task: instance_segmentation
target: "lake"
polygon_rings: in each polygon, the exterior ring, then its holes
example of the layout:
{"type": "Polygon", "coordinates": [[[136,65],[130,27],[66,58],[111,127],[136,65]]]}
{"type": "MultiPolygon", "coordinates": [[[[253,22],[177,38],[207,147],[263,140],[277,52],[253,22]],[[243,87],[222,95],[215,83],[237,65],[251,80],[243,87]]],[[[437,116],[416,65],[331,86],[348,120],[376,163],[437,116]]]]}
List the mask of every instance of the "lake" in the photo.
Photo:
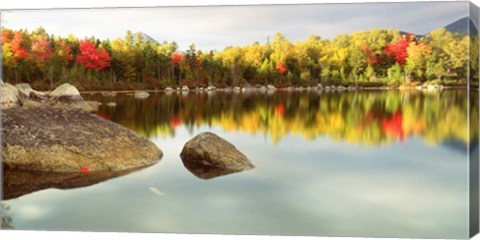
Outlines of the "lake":
{"type": "MultiPolygon", "coordinates": [[[[448,90],[431,92],[387,90],[389,91],[331,92],[304,91],[300,92],[278,91],[272,94],[255,92],[249,93],[157,93],[144,100],[135,99],[132,95],[120,94],[114,97],[84,94],[84,98],[103,102],[97,115],[118,123],[151,140],[163,150],[164,156],[158,164],[146,168],[114,175],[79,174],[68,176],[20,171],[6,170],[5,190],[10,199],[2,201],[4,228],[48,230],[111,231],[293,235],[440,238],[464,238],[468,236],[468,147],[470,142],[478,142],[478,134],[469,135],[467,90],[448,90]],[[186,169],[179,156],[184,144],[195,135],[206,131],[210,131],[231,142],[252,161],[256,168],[251,170],[203,179],[186,169]],[[108,102],[116,102],[116,107],[107,106],[108,102]]],[[[471,112],[472,121],[479,114],[471,112]]]]}

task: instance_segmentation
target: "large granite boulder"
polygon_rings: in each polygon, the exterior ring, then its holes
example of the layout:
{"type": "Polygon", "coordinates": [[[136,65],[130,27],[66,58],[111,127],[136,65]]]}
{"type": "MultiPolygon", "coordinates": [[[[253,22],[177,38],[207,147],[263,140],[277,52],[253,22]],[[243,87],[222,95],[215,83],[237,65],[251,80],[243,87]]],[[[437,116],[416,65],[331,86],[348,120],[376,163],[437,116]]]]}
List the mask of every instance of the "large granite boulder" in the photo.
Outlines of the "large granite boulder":
{"type": "Polygon", "coordinates": [[[14,91],[17,89],[13,88],[13,89],[7,85],[9,83],[0,85],[0,95],[1,109],[7,109],[12,107],[16,107],[20,105],[20,101],[18,95],[18,91],[14,91]]]}
{"type": "Polygon", "coordinates": [[[1,84],[1,86],[6,88],[13,92],[17,97],[19,95],[19,93],[18,89],[14,86],[8,83],[5,83],[1,84]]]}
{"type": "Polygon", "coordinates": [[[80,95],[80,93],[73,85],[66,83],[64,83],[58,87],[53,91],[50,94],[49,92],[49,96],[57,98],[66,98],[81,99],[83,100],[80,95]]]}
{"type": "Polygon", "coordinates": [[[40,106],[35,108],[24,108],[16,107],[3,110],[1,114],[2,120],[2,160],[5,167],[11,169],[23,169],[39,171],[64,172],[98,171],[117,171],[151,165],[159,161],[163,154],[155,144],[137,135],[129,129],[82,110],[59,108],[47,106],[40,106]]]}
{"type": "Polygon", "coordinates": [[[183,148],[180,156],[186,168],[198,177],[206,179],[254,168],[254,166],[244,154],[237,150],[235,146],[222,138],[210,132],[205,132],[199,134],[186,143],[183,148]]]}
{"type": "Polygon", "coordinates": [[[33,91],[33,90],[29,84],[27,83],[18,83],[20,84],[16,84],[15,87],[19,92],[25,96],[29,96],[31,91],[33,91]]]}

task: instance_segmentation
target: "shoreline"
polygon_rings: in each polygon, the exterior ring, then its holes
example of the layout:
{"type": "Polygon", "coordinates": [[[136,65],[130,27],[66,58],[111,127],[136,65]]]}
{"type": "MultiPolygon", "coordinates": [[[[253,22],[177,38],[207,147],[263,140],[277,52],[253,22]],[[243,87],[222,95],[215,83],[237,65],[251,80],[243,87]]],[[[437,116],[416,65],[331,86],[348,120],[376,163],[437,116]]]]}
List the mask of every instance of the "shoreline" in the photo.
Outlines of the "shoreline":
{"type": "MultiPolygon", "coordinates": [[[[328,88],[324,87],[320,88],[316,87],[305,87],[277,88],[273,90],[266,90],[259,88],[242,88],[235,90],[231,88],[217,88],[214,90],[208,90],[204,88],[200,88],[190,89],[187,91],[179,89],[168,90],[162,89],[155,89],[119,90],[90,90],[78,91],[83,94],[94,94],[98,93],[113,94],[133,94],[136,92],[159,93],[187,93],[191,92],[198,93],[211,93],[215,92],[230,93],[270,93],[278,91],[281,92],[347,92],[370,91],[384,91],[388,90],[409,91],[436,91],[458,89],[470,89],[467,85],[463,86],[449,86],[433,87],[427,86],[405,87],[367,87],[349,88],[345,87],[341,88],[328,88]]],[[[471,89],[479,91],[478,88],[469,87],[471,89]]]]}

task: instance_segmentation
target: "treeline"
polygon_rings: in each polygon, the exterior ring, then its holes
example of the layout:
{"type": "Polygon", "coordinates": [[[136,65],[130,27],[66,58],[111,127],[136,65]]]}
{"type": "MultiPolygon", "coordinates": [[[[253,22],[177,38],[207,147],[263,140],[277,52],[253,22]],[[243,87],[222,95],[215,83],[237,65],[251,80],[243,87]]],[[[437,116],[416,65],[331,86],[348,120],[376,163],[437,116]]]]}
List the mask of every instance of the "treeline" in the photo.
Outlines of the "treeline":
{"type": "Polygon", "coordinates": [[[204,51],[197,49],[193,43],[186,51],[179,51],[176,43],[149,41],[147,37],[141,33],[134,34],[128,30],[124,38],[99,40],[94,38],[79,39],[72,35],[65,38],[48,34],[42,27],[33,31],[21,30],[16,31],[2,28],[2,44],[4,71],[4,80],[13,83],[26,82],[38,89],[50,89],[62,83],[69,82],[84,90],[115,89],[155,89],[185,85],[192,87],[205,87],[212,84],[217,87],[272,84],[278,87],[295,86],[327,85],[331,84],[349,86],[395,86],[412,82],[416,83],[431,82],[442,84],[455,83],[466,83],[469,67],[472,80],[478,84],[478,37],[472,37],[451,33],[442,28],[420,37],[410,34],[401,34],[398,30],[388,29],[378,29],[339,35],[331,41],[314,35],[302,42],[291,42],[279,33],[264,44],[256,42],[251,45],[226,47],[223,51],[204,51]]]}

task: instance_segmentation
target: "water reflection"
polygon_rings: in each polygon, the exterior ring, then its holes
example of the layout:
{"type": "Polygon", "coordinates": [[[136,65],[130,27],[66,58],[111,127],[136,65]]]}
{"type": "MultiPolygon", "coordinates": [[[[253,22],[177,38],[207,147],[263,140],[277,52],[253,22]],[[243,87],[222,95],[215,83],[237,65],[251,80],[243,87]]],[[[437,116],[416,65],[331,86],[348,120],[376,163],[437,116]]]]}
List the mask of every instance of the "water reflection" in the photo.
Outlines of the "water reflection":
{"type": "MultiPolygon", "coordinates": [[[[463,90],[450,90],[431,94],[418,92],[375,92],[321,93],[312,92],[238,95],[217,93],[212,96],[191,93],[186,96],[154,94],[144,101],[122,94],[114,98],[89,96],[105,103],[116,100],[117,107],[102,106],[99,113],[146,136],[165,151],[162,163],[141,171],[88,187],[62,191],[51,189],[37,192],[3,202],[10,206],[16,229],[101,231],[163,232],[245,234],[432,238],[468,238],[469,194],[467,179],[469,168],[468,149],[479,141],[468,141],[479,137],[478,133],[468,136],[467,92],[463,90]],[[232,143],[248,157],[255,160],[255,169],[205,181],[199,179],[187,171],[179,156],[184,144],[194,136],[204,131],[211,131],[232,143]]],[[[198,177],[208,178],[218,173],[209,169],[187,168],[198,177]]],[[[473,103],[470,118],[478,117],[473,103]]]]}
{"type": "Polygon", "coordinates": [[[187,169],[193,174],[199,178],[208,180],[209,179],[234,173],[244,171],[240,169],[224,168],[209,165],[201,164],[192,161],[188,161],[182,160],[183,163],[186,168],[187,169]]]}
{"type": "Polygon", "coordinates": [[[3,174],[3,200],[13,199],[28,194],[38,191],[51,188],[66,189],[71,189],[89,186],[117,177],[125,175],[133,172],[139,170],[139,168],[135,169],[130,169],[122,171],[96,172],[85,173],[77,172],[58,173],[56,172],[43,172],[12,169],[4,169],[3,174]]]}
{"type": "MultiPolygon", "coordinates": [[[[336,140],[365,145],[374,145],[387,144],[397,141],[402,141],[413,136],[419,136],[432,145],[446,141],[458,141],[468,145],[469,139],[478,138],[478,131],[471,131],[476,134],[469,137],[467,119],[467,90],[449,90],[434,93],[426,93],[418,91],[403,92],[393,91],[370,91],[341,93],[297,92],[277,92],[272,95],[257,93],[239,94],[216,93],[212,95],[191,93],[187,95],[173,94],[155,94],[145,100],[136,100],[131,96],[121,95],[114,99],[119,103],[116,107],[102,106],[98,114],[121,124],[147,137],[162,136],[174,137],[178,128],[183,125],[192,132],[194,127],[207,126],[219,126],[225,131],[233,132],[238,131],[255,135],[262,134],[271,138],[272,142],[276,144],[288,135],[299,135],[308,140],[312,140],[324,135],[336,140]]],[[[113,99],[107,99],[99,95],[85,97],[106,103],[113,99]]],[[[472,114],[478,114],[478,109],[472,108],[472,114]]]]}

